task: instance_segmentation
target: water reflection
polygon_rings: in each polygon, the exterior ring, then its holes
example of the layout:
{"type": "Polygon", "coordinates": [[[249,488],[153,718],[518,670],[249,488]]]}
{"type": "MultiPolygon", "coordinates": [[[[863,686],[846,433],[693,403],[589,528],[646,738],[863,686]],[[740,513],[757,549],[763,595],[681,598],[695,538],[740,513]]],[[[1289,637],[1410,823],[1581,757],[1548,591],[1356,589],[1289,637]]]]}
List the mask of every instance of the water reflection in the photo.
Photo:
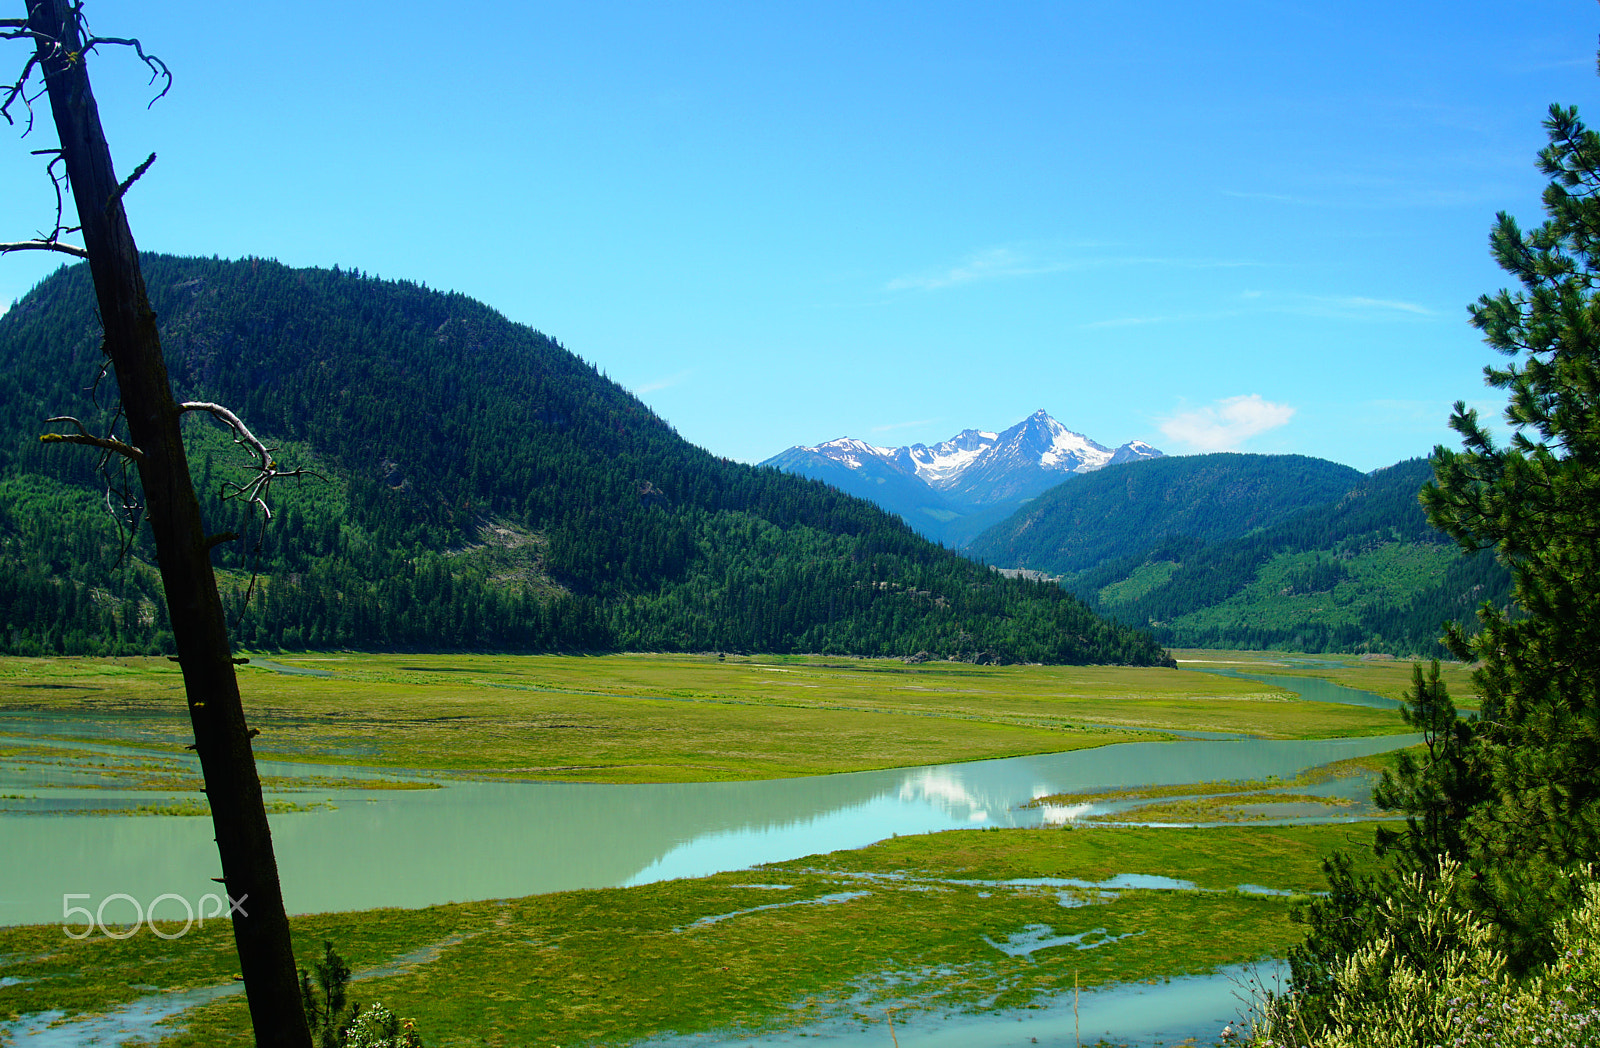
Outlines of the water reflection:
{"type": "MultiPolygon", "coordinates": [[[[1042,793],[1294,775],[1311,766],[1397,748],[1410,736],[1313,741],[1188,741],[1126,744],[1057,754],[930,767],[756,782],[626,785],[453,782],[444,789],[417,791],[313,790],[295,799],[333,802],[337,810],[271,817],[287,906],[294,912],[406,907],[696,876],[843,848],[859,847],[890,836],[983,825],[1030,826],[1046,824],[1048,809],[1019,807],[1042,793]]],[[[119,892],[147,902],[169,892],[193,900],[212,891],[217,859],[208,818],[59,816],[0,814],[0,924],[60,921],[65,893],[86,894],[93,903],[119,892]]],[[[263,762],[263,774],[338,775],[347,769],[263,762]]]]}
{"type": "MultiPolygon", "coordinates": [[[[838,1048],[878,1048],[890,1042],[904,1048],[1011,1048],[1018,1045],[1063,1045],[1113,1042],[1119,1045],[1152,1046],[1214,1042],[1226,1024],[1240,1024],[1246,1006],[1254,999],[1253,988],[1278,985],[1287,976],[1285,964],[1269,961],[1258,964],[1231,966],[1210,975],[1181,977],[1154,984],[1118,984],[1087,990],[1075,998],[1070,986],[1026,1010],[990,1011],[920,1011],[887,1013],[892,1003],[864,1009],[865,1002],[851,1002],[853,1015],[789,1030],[764,1033],[758,1042],[768,1048],[815,1046],[838,1048]]],[[[706,1034],[660,1036],[641,1043],[637,1048],[746,1048],[756,1042],[746,1033],[714,1031],[706,1034]]]]}

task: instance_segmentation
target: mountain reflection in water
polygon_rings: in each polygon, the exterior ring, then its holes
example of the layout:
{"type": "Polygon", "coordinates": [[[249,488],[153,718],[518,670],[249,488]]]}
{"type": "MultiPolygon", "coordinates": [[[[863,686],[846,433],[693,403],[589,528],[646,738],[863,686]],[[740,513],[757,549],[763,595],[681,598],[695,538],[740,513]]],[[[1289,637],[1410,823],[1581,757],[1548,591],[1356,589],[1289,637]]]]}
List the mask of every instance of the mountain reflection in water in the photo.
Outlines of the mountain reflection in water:
{"type": "MultiPolygon", "coordinates": [[[[1289,778],[1306,768],[1407,745],[1411,735],[1311,741],[1209,740],[1122,744],[1066,753],[907,769],[751,782],[625,785],[451,781],[444,789],[417,791],[312,790],[294,799],[333,801],[338,810],[272,816],[273,835],[287,904],[292,913],[407,907],[696,876],[867,844],[890,836],[978,826],[1038,826],[1045,821],[1046,809],[1019,807],[1041,794],[1237,779],[1289,778]]],[[[0,814],[0,925],[60,921],[63,893],[81,893],[96,901],[120,893],[145,902],[171,892],[193,901],[215,890],[216,854],[208,818],[67,816],[0,814]]],[[[262,761],[264,775],[339,775],[344,769],[262,761]]],[[[7,775],[8,792],[27,785],[7,775]]],[[[5,728],[22,736],[18,720],[9,719],[5,728]]]]}

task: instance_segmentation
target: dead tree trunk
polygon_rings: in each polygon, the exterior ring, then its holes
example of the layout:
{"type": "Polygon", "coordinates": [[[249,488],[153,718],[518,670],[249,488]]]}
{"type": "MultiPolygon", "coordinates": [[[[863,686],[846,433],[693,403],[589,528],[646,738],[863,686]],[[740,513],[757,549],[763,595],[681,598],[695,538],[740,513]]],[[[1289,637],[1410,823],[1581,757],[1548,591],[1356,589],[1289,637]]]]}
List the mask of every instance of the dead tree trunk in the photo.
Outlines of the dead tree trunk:
{"type": "Polygon", "coordinates": [[[179,407],[172,395],[153,311],[147,299],[136,248],[120,198],[127,188],[118,184],[91,90],[76,15],[68,0],[27,0],[28,27],[33,35],[84,240],[104,329],[105,351],[113,363],[153,533],[223,870],[222,882],[233,905],[232,923],[257,1046],[310,1047],[270,833],[207,541],[180,434],[179,407]]]}

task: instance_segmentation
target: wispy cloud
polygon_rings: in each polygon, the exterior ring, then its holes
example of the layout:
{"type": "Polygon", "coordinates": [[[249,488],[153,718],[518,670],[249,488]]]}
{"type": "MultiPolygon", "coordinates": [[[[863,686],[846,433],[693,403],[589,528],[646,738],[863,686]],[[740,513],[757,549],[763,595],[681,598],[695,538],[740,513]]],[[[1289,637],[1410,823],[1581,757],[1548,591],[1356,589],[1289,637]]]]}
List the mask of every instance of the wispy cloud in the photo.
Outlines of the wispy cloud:
{"type": "Polygon", "coordinates": [[[632,391],[637,397],[676,386],[688,379],[693,373],[693,369],[689,369],[637,386],[632,391]]]}
{"type": "Polygon", "coordinates": [[[1239,445],[1253,437],[1285,425],[1295,413],[1294,407],[1265,401],[1258,393],[1222,399],[1209,406],[1182,412],[1160,421],[1160,429],[1164,436],[1200,452],[1235,450],[1239,445]]]}
{"type": "Polygon", "coordinates": [[[1341,309],[1369,312],[1404,312],[1416,315],[1433,316],[1435,311],[1414,303],[1392,300],[1376,299],[1358,296],[1348,297],[1314,298],[1314,301],[1320,301],[1341,309]]]}
{"type": "Polygon", "coordinates": [[[1159,315],[1157,316],[1127,317],[1109,319],[1089,322],[1079,325],[1083,329],[1096,329],[1129,327],[1145,325],[1169,323],[1187,320],[1200,319],[1194,315],[1182,316],[1159,315]]]}
{"type": "Polygon", "coordinates": [[[937,419],[909,421],[877,425],[871,428],[870,432],[876,433],[889,432],[903,429],[923,427],[934,424],[943,420],[937,419]]]}
{"type": "Polygon", "coordinates": [[[884,289],[889,292],[932,291],[976,282],[1020,278],[1060,272],[1109,267],[1147,266],[1189,269],[1212,269],[1256,266],[1261,263],[1243,260],[1120,255],[1100,244],[1080,244],[1068,249],[1043,250],[1016,246],[998,246],[975,252],[956,265],[894,278],[885,284],[884,289]]]}
{"type": "Polygon", "coordinates": [[[1081,329],[1101,329],[1131,327],[1149,325],[1211,321],[1239,316],[1245,311],[1238,309],[1227,309],[1205,312],[1122,317],[1087,322],[1077,326],[1081,329]]]}
{"type": "Polygon", "coordinates": [[[1082,329],[1091,329],[1129,327],[1153,324],[1169,323],[1183,318],[1168,316],[1146,316],[1144,317],[1124,317],[1090,322],[1080,325],[1082,329]]]}
{"type": "Polygon", "coordinates": [[[1351,320],[1399,320],[1401,315],[1413,317],[1436,317],[1436,311],[1414,302],[1357,296],[1318,295],[1301,293],[1271,293],[1250,288],[1227,300],[1238,304],[1230,308],[1183,313],[1117,317],[1085,322],[1077,326],[1084,330],[1122,328],[1149,325],[1214,321],[1263,312],[1351,320]]]}
{"type": "MultiPolygon", "coordinates": [[[[1408,432],[1447,447],[1459,446],[1459,438],[1447,431],[1448,420],[1452,415],[1453,402],[1443,399],[1433,400],[1388,398],[1364,402],[1363,409],[1352,421],[1357,426],[1384,427],[1393,432],[1408,432]]],[[[1498,440],[1509,439],[1511,431],[1504,418],[1505,402],[1485,399],[1467,400],[1467,406],[1478,411],[1480,420],[1498,440]]],[[[1420,439],[1416,445],[1418,455],[1429,450],[1420,439]]]]}
{"type": "Polygon", "coordinates": [[[1288,194],[1254,191],[1223,190],[1221,195],[1235,199],[1284,205],[1289,207],[1365,211],[1424,208],[1453,208],[1474,206],[1501,198],[1504,190],[1488,180],[1472,185],[1445,187],[1433,184],[1372,177],[1349,176],[1342,178],[1330,178],[1320,189],[1322,195],[1288,194]]]}
{"type": "Polygon", "coordinates": [[[1053,271],[1062,267],[1048,263],[1041,263],[1012,248],[996,247],[977,252],[955,266],[937,271],[891,279],[884,288],[889,291],[922,290],[935,290],[973,282],[1030,276],[1053,271]]]}
{"type": "Polygon", "coordinates": [[[1367,402],[1369,422],[1375,423],[1424,425],[1436,427],[1443,426],[1450,415],[1450,404],[1441,401],[1404,399],[1378,399],[1367,402]]]}
{"type": "Polygon", "coordinates": [[[1255,200],[1301,206],[1328,206],[1329,202],[1303,196],[1286,194],[1250,191],[1223,190],[1221,195],[1236,199],[1255,200]]]}

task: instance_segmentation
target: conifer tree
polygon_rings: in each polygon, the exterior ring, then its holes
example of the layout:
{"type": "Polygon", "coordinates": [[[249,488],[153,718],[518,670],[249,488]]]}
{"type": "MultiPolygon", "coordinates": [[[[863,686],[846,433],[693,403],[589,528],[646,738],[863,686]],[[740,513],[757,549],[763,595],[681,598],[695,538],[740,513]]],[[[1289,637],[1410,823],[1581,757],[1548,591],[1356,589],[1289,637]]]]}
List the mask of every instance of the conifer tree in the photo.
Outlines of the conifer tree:
{"type": "Polygon", "coordinates": [[[1467,819],[1475,805],[1486,797],[1482,767],[1474,759],[1474,723],[1461,719],[1443,681],[1439,660],[1433,660],[1426,676],[1420,663],[1413,663],[1413,681],[1400,714],[1405,722],[1423,735],[1423,753],[1417,758],[1408,750],[1398,753],[1394,769],[1385,771],[1373,794],[1374,806],[1406,815],[1406,830],[1395,831],[1380,827],[1375,837],[1378,856],[1392,855],[1396,864],[1427,878],[1437,870],[1440,855],[1461,861],[1468,852],[1467,819]]]}
{"type": "Polygon", "coordinates": [[[1600,858],[1600,492],[1600,135],[1584,125],[1573,108],[1553,106],[1545,123],[1550,140],[1538,161],[1550,181],[1542,197],[1547,220],[1525,233],[1511,216],[1501,212],[1491,233],[1491,252],[1522,287],[1484,296],[1471,308],[1471,321],[1510,362],[1484,368],[1488,384],[1509,394],[1505,417],[1513,435],[1501,446],[1474,412],[1458,402],[1450,424],[1463,438],[1464,450],[1435,449],[1435,479],[1421,497],[1431,522],[1468,549],[1492,549],[1514,576],[1514,609],[1480,608],[1481,632],[1470,638],[1453,626],[1445,639],[1455,656],[1481,663],[1474,677],[1484,702],[1476,757],[1487,773],[1493,803],[1477,805],[1471,820],[1478,853],[1469,862],[1481,887],[1475,902],[1531,950],[1568,881],[1564,871],[1600,858]]]}
{"type": "Polygon", "coordinates": [[[1493,255],[1522,287],[1484,296],[1470,308],[1472,322],[1510,362],[1485,368],[1487,383],[1508,393],[1509,442],[1498,444],[1476,413],[1458,402],[1450,423],[1465,443],[1461,452],[1437,447],[1432,459],[1435,478],[1420,494],[1430,522],[1469,550],[1490,550],[1513,573],[1513,607],[1480,607],[1481,631],[1471,637],[1456,623],[1447,628],[1445,643],[1458,658],[1479,663],[1473,678],[1483,702],[1476,722],[1462,723],[1434,667],[1426,678],[1417,666],[1405,720],[1423,731],[1427,753],[1421,761],[1402,759],[1374,793],[1378,803],[1407,813],[1407,831],[1378,834],[1377,847],[1388,862],[1365,875],[1342,853],[1325,862],[1330,891],[1298,908],[1294,918],[1308,929],[1306,940],[1289,951],[1295,1010],[1312,1041],[1337,1012],[1342,994],[1383,994],[1384,987],[1342,985],[1335,976],[1351,957],[1385,935],[1387,952],[1426,967],[1440,952],[1440,940],[1426,920],[1396,926],[1386,904],[1407,881],[1450,878],[1438,888],[1487,924],[1513,972],[1530,972],[1552,957],[1555,927],[1578,902],[1578,873],[1600,860],[1600,497],[1600,135],[1586,128],[1573,109],[1552,105],[1539,167],[1551,180],[1543,196],[1546,221],[1526,233],[1504,212],[1498,216],[1490,238],[1493,255]]]}

